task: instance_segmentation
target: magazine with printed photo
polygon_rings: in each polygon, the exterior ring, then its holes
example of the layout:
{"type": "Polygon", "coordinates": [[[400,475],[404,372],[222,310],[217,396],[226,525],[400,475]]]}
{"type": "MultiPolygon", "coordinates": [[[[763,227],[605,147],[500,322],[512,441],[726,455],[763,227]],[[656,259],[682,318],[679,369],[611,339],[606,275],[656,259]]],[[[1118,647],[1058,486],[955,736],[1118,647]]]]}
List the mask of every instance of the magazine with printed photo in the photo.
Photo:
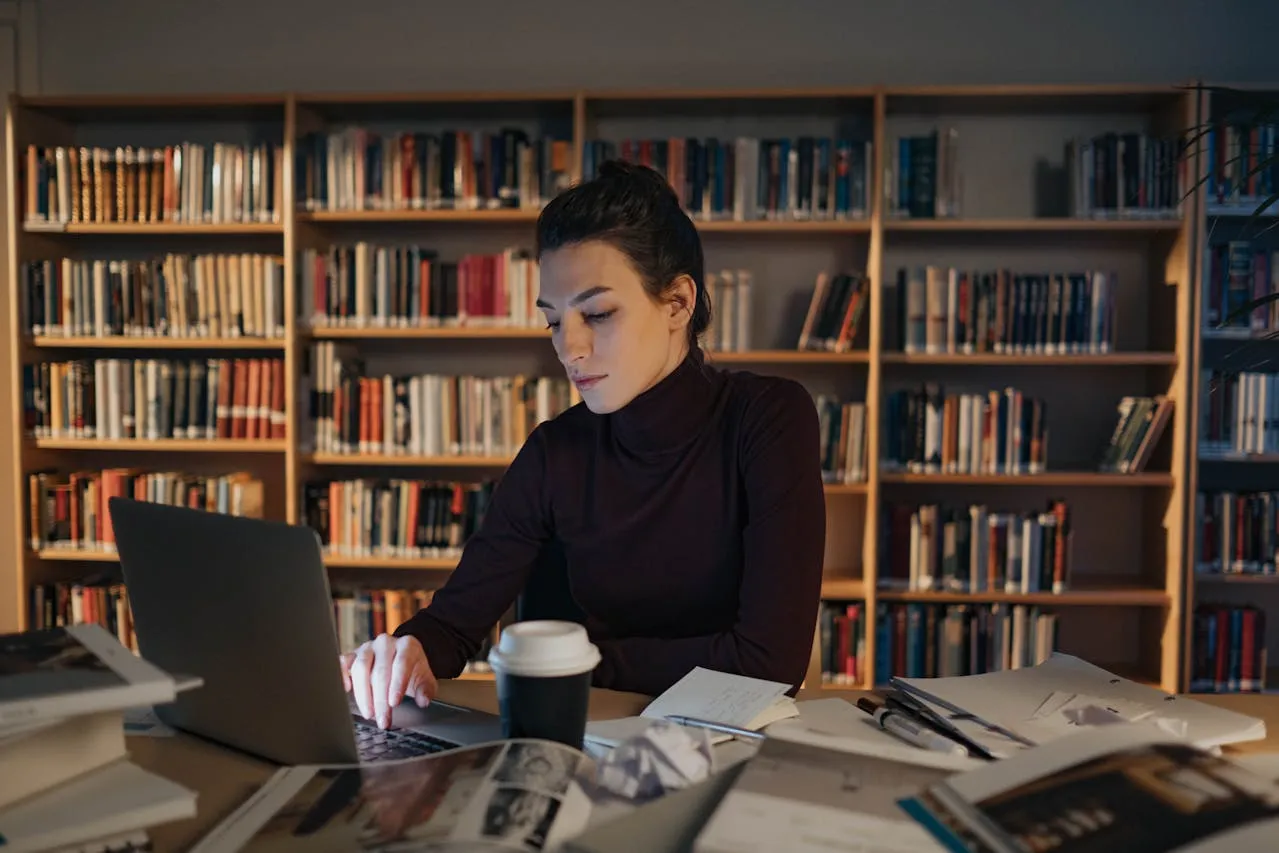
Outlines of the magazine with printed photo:
{"type": "Polygon", "coordinates": [[[1152,727],[1140,723],[1097,726],[949,778],[899,802],[903,808],[949,850],[971,853],[1101,853],[1118,850],[1127,853],[1188,853],[1220,849],[1234,853],[1271,853],[1279,848],[1279,782],[1152,727]]]}
{"type": "Polygon", "coordinates": [[[489,850],[551,851],[595,821],[630,811],[631,803],[595,784],[595,761],[584,753],[563,744],[539,740],[510,740],[470,746],[415,758],[358,765],[289,767],[278,770],[258,792],[203,839],[192,853],[314,853],[318,851],[489,850]]]}

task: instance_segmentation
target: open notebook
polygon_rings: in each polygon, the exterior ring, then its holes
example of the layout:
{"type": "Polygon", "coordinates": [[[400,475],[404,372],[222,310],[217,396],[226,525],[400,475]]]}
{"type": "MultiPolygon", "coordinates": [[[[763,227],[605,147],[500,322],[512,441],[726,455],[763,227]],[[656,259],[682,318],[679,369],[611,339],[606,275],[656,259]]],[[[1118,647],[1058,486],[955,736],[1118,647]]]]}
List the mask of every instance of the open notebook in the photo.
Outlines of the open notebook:
{"type": "MultiPolygon", "coordinates": [[[[774,722],[799,715],[794,700],[785,695],[791,685],[696,667],[650,703],[638,716],[588,723],[585,743],[611,747],[642,733],[653,722],[673,715],[690,717],[757,731],[774,722]]],[[[731,735],[711,732],[712,744],[731,740],[731,735]]]]}

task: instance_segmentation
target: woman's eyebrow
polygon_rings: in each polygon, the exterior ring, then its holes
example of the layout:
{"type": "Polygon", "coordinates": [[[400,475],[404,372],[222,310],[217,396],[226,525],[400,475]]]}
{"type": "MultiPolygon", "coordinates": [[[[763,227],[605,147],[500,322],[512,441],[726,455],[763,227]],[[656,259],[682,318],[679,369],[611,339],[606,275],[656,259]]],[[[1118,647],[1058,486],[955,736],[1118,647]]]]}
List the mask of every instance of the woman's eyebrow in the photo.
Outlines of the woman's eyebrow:
{"type": "MultiPolygon", "coordinates": [[[[602,285],[598,285],[586,289],[573,296],[569,301],[569,305],[575,305],[602,293],[611,291],[611,288],[602,285]]],[[[554,310],[554,305],[539,297],[535,303],[537,307],[554,310]]]]}

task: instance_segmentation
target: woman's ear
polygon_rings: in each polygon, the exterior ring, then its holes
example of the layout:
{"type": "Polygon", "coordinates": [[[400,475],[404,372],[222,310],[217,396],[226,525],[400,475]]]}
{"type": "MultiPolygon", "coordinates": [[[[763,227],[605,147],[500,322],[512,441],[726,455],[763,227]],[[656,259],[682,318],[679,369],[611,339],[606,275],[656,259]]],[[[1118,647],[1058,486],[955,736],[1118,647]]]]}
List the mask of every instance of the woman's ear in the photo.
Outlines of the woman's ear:
{"type": "Polygon", "coordinates": [[[691,276],[681,273],[671,284],[668,294],[669,313],[668,317],[669,327],[673,332],[686,328],[691,321],[696,304],[696,286],[691,276]]]}

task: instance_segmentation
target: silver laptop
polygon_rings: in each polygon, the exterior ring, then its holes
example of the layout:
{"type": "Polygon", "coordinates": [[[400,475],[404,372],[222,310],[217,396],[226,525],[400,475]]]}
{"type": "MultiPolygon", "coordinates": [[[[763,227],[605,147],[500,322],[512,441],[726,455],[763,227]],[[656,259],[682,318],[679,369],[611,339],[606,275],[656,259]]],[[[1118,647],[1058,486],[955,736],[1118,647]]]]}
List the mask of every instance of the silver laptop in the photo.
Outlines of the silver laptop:
{"type": "Polygon", "coordinates": [[[495,715],[432,701],[425,710],[409,699],[393,709],[391,730],[383,731],[360,716],[343,685],[331,594],[318,535],[307,527],[113,497],[108,504],[141,656],[172,673],[187,673],[203,678],[203,687],[180,694],[174,703],[155,708],[157,716],[169,725],[280,764],[350,763],[402,758],[501,738],[500,719],[495,715]]]}

